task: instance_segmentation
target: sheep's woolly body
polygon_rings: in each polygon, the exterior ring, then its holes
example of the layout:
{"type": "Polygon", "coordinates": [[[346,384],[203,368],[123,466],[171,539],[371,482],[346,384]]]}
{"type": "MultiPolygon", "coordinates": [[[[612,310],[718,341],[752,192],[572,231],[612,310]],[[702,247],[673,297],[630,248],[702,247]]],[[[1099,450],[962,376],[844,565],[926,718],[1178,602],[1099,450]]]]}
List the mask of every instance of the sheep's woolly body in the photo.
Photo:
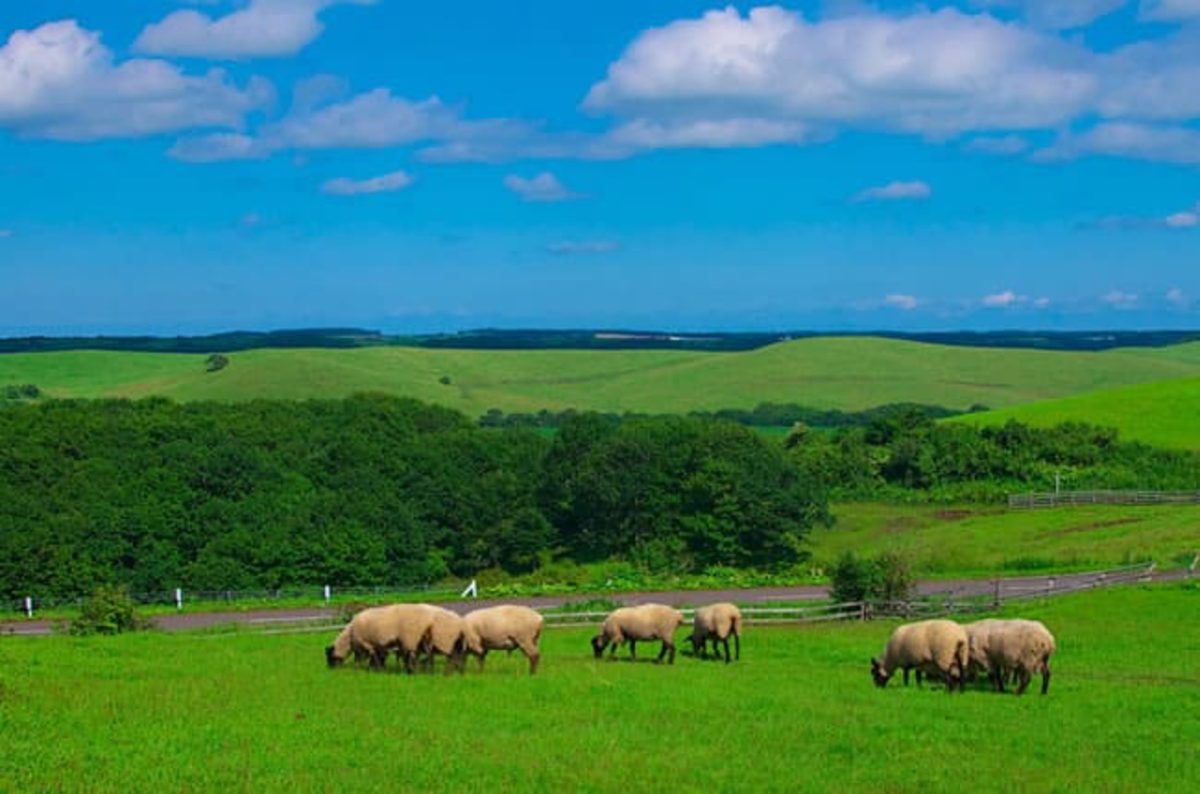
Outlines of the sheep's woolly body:
{"type": "Polygon", "coordinates": [[[970,642],[971,665],[987,672],[998,690],[1003,691],[1004,682],[1010,673],[1015,673],[1019,679],[1018,694],[1023,694],[1034,674],[1042,674],[1042,694],[1047,693],[1051,674],[1049,661],[1056,648],[1055,638],[1041,622],[1026,620],[982,620],[967,626],[970,642]]]}
{"type": "Polygon", "coordinates": [[[877,684],[884,687],[896,670],[914,669],[946,681],[948,690],[952,690],[956,683],[962,688],[966,668],[969,661],[969,640],[965,629],[954,621],[946,620],[929,620],[898,627],[889,638],[882,660],[873,660],[872,671],[877,684]]]}
{"type": "MultiPolygon", "coordinates": [[[[731,603],[717,603],[696,610],[693,623],[692,645],[696,652],[706,655],[707,642],[711,639],[716,649],[718,641],[724,644],[726,664],[730,661],[729,646],[729,636],[734,638],[738,656],[740,660],[740,635],[742,631],[742,616],[738,607],[731,603]]],[[[718,649],[717,656],[721,656],[718,649]]]]}
{"type": "Polygon", "coordinates": [[[368,655],[373,667],[382,667],[389,651],[394,650],[405,659],[406,666],[411,670],[417,652],[430,640],[433,628],[433,614],[430,607],[422,605],[397,604],[365,609],[357,614],[339,636],[334,645],[326,649],[327,659],[331,665],[342,663],[350,651],[368,655]]]}
{"type": "Polygon", "coordinates": [[[646,604],[641,606],[620,608],[609,614],[602,625],[600,633],[591,641],[597,659],[611,643],[614,655],[617,646],[626,641],[630,642],[631,656],[636,656],[636,642],[661,640],[663,644],[659,656],[660,661],[669,653],[672,665],[675,654],[674,632],[685,620],[684,614],[675,609],[661,604],[646,604]]]}
{"type": "Polygon", "coordinates": [[[477,656],[482,670],[487,653],[491,650],[504,650],[509,651],[519,648],[529,660],[531,674],[535,673],[540,659],[539,641],[545,622],[542,615],[528,607],[510,605],[475,610],[464,616],[466,647],[467,651],[477,656]]]}

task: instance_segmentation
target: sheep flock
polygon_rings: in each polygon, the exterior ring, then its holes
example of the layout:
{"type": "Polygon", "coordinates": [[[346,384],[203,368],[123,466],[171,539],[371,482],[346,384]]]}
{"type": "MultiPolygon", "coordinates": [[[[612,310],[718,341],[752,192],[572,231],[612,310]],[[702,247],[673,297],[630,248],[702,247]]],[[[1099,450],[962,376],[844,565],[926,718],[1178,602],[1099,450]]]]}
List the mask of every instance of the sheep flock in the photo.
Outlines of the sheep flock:
{"type": "MultiPolygon", "coordinates": [[[[460,615],[445,608],[424,604],[396,604],[360,610],[325,650],[327,665],[336,668],[351,658],[381,671],[392,653],[410,675],[422,667],[431,672],[437,655],[446,657],[445,673],[465,672],[467,655],[476,656],[480,672],[491,650],[521,651],[528,661],[530,675],[537,673],[541,656],[539,642],[545,623],[543,615],[526,606],[504,605],[479,609],[460,615]]],[[[873,683],[883,689],[898,671],[907,687],[914,671],[918,687],[927,679],[943,683],[946,692],[964,691],[967,682],[984,677],[997,692],[1004,692],[1006,683],[1014,684],[1018,695],[1024,694],[1035,675],[1041,675],[1041,694],[1047,694],[1051,675],[1050,658],[1057,648],[1054,636],[1040,621],[987,619],[963,625],[945,618],[902,624],[889,636],[881,656],[870,660],[873,683]]],[[[661,642],[657,663],[675,664],[677,631],[687,621],[683,612],[660,603],[618,608],[607,615],[590,644],[595,658],[602,659],[607,649],[611,660],[621,645],[628,645],[630,659],[636,659],[637,642],[661,642]]],[[[720,603],[695,609],[689,640],[694,657],[707,659],[710,641],[715,657],[727,663],[739,658],[744,618],[736,605],[720,603]]]]}

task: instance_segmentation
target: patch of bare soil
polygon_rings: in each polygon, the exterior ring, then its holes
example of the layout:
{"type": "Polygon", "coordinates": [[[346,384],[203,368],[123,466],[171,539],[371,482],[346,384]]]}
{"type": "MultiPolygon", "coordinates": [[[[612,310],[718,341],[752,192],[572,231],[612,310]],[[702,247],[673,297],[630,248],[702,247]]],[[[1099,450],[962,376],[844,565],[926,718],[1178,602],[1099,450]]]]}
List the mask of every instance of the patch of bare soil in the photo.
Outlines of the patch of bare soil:
{"type": "Polygon", "coordinates": [[[1133,517],[1090,522],[1085,524],[1065,528],[1051,532],[1052,535],[1066,535],[1119,526],[1138,523],[1144,519],[1133,517]]]}

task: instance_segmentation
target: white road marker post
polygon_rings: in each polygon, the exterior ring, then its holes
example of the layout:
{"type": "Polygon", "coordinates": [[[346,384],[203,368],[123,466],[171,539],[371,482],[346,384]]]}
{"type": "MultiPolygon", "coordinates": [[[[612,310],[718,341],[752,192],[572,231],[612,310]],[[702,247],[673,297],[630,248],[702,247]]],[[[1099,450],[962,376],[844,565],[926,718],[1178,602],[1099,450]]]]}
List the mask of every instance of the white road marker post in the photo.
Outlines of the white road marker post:
{"type": "Polygon", "coordinates": [[[324,585],[324,600],[327,605],[331,599],[331,589],[330,585],[324,585]]]}
{"type": "Polygon", "coordinates": [[[181,588],[176,588],[174,592],[175,598],[175,603],[178,610],[182,610],[183,602],[183,594],[181,588]]]}
{"type": "Polygon", "coordinates": [[[33,599],[27,595],[24,600],[24,604],[26,615],[29,619],[33,617],[33,599]]]}
{"type": "Polygon", "coordinates": [[[460,598],[478,598],[478,591],[477,582],[474,578],[461,594],[460,598]]]}

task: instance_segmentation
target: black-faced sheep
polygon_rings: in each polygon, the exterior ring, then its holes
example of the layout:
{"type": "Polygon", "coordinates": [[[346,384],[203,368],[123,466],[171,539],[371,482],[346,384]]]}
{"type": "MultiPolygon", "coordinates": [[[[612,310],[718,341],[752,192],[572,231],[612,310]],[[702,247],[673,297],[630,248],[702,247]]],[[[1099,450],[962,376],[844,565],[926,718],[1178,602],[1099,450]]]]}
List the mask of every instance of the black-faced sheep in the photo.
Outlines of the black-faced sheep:
{"type": "Polygon", "coordinates": [[[602,624],[601,631],[591,641],[594,654],[597,659],[601,658],[605,648],[611,644],[614,656],[618,645],[625,641],[630,643],[631,658],[636,659],[636,642],[661,640],[662,646],[658,659],[659,663],[669,652],[669,663],[674,664],[675,652],[674,632],[685,620],[684,614],[675,609],[661,604],[647,604],[642,606],[621,608],[610,613],[602,624]]]}
{"type": "Polygon", "coordinates": [[[490,649],[511,651],[518,647],[529,660],[529,671],[531,675],[536,673],[540,658],[539,642],[544,623],[543,615],[525,606],[506,605],[471,611],[464,617],[466,650],[479,658],[479,670],[483,669],[486,657],[490,649]]]}
{"type": "Polygon", "coordinates": [[[983,620],[967,626],[970,643],[971,666],[986,671],[997,691],[1003,692],[1006,679],[1011,675],[1017,680],[1017,695],[1024,694],[1034,674],[1042,674],[1042,694],[1047,694],[1051,675],[1049,660],[1056,649],[1055,638],[1040,621],[1015,620],[983,620]]]}
{"type": "Polygon", "coordinates": [[[948,693],[956,687],[961,691],[964,687],[966,668],[968,663],[969,643],[966,631],[957,623],[947,620],[929,620],[897,627],[889,639],[882,659],[872,659],[872,676],[877,686],[885,687],[896,670],[904,669],[907,681],[907,670],[913,669],[945,681],[948,693]]]}
{"type": "Polygon", "coordinates": [[[734,638],[737,657],[740,661],[740,636],[742,628],[742,615],[737,606],[731,603],[719,603],[697,609],[694,616],[693,631],[691,638],[694,653],[707,658],[707,641],[712,640],[714,653],[719,659],[721,656],[719,643],[723,643],[725,663],[729,663],[730,659],[729,636],[734,638]]]}

